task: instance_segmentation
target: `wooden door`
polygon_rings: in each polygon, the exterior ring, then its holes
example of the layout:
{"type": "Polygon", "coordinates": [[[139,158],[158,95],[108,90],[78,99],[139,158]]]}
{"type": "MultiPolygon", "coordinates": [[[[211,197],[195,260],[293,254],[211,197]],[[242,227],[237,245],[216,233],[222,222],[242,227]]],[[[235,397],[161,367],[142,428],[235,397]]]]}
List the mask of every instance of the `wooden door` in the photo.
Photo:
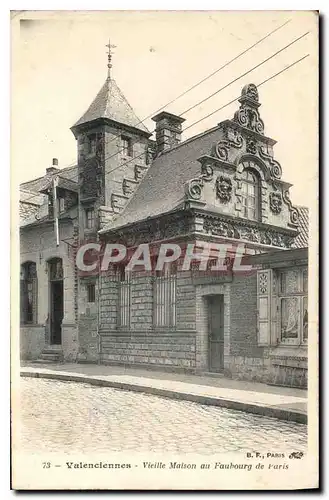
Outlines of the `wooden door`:
{"type": "Polygon", "coordinates": [[[224,368],[224,299],[223,295],[215,295],[208,298],[208,310],[209,354],[209,370],[212,372],[221,372],[224,368]]]}
{"type": "Polygon", "coordinates": [[[63,316],[63,281],[52,281],[51,284],[51,344],[60,345],[62,341],[62,337],[61,333],[63,316]]]}

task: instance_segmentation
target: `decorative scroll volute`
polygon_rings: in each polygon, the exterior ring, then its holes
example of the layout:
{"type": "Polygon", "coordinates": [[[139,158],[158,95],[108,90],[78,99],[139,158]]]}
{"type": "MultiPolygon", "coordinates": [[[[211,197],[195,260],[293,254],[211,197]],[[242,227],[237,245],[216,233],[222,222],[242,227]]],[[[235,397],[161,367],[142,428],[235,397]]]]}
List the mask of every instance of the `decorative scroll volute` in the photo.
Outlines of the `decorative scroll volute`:
{"type": "Polygon", "coordinates": [[[212,180],[213,176],[213,168],[211,164],[204,164],[201,168],[201,174],[197,177],[187,182],[185,186],[185,194],[188,199],[196,200],[200,200],[202,193],[202,189],[204,185],[204,182],[208,182],[212,180]]]}
{"type": "Polygon", "coordinates": [[[240,109],[236,112],[234,116],[234,120],[242,126],[260,134],[264,135],[264,124],[260,117],[258,109],[260,105],[257,87],[253,84],[247,84],[242,90],[241,96],[239,99],[240,105],[240,109]]]}

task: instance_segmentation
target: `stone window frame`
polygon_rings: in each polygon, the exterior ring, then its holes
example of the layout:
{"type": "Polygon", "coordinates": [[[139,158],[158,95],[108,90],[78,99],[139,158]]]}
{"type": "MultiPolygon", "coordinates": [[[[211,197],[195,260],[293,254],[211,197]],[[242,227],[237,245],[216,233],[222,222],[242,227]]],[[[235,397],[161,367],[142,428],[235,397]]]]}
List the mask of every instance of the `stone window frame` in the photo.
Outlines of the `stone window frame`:
{"type": "Polygon", "coordinates": [[[118,285],[117,306],[117,327],[120,329],[130,329],[131,323],[131,310],[132,288],[132,273],[126,269],[126,265],[116,265],[116,276],[118,285]]]}
{"type": "Polygon", "coordinates": [[[86,156],[88,157],[92,157],[96,155],[97,143],[97,134],[98,133],[94,132],[87,135],[87,147],[86,156]]]}
{"type": "Polygon", "coordinates": [[[259,201],[259,215],[257,222],[265,223],[268,218],[268,202],[267,198],[269,175],[268,169],[264,162],[254,155],[248,154],[242,154],[236,158],[236,169],[235,178],[236,182],[235,189],[235,217],[244,218],[241,214],[242,210],[242,173],[246,168],[252,172],[255,172],[259,179],[260,184],[259,201]],[[249,163],[248,167],[243,166],[247,162],[249,163]]]}
{"type": "Polygon", "coordinates": [[[87,303],[89,304],[93,303],[92,304],[96,303],[96,283],[94,282],[88,282],[86,283],[87,299],[87,303]],[[94,300],[89,300],[91,298],[94,300]]]}
{"type": "Polygon", "coordinates": [[[223,295],[224,299],[224,370],[228,367],[230,356],[231,334],[231,284],[227,283],[228,284],[206,284],[196,285],[196,365],[196,369],[200,372],[208,371],[209,365],[209,335],[208,312],[206,299],[212,295],[223,295]]]}
{"type": "Polygon", "coordinates": [[[152,287],[153,295],[153,328],[156,329],[168,329],[166,328],[176,329],[177,323],[177,266],[172,263],[167,262],[163,271],[153,271],[153,283],[152,287]],[[159,305],[159,297],[161,301],[159,305]]]}
{"type": "Polygon", "coordinates": [[[37,267],[36,262],[32,261],[27,261],[21,264],[20,288],[21,294],[20,300],[21,322],[24,325],[36,325],[38,317],[38,288],[37,267]],[[25,306],[26,299],[28,299],[28,293],[31,292],[31,309],[32,307],[31,314],[25,306]],[[28,313],[33,316],[28,317],[28,313]],[[32,266],[35,268],[31,271],[32,266]]]}
{"type": "Polygon", "coordinates": [[[85,208],[84,213],[85,224],[85,228],[91,230],[95,228],[96,221],[95,218],[95,211],[94,207],[90,206],[85,208]]]}
{"type": "Polygon", "coordinates": [[[242,200],[245,199],[246,203],[245,205],[242,201],[242,208],[247,211],[247,216],[244,212],[244,217],[250,220],[258,221],[260,214],[260,180],[258,174],[252,168],[246,167],[243,171],[241,175],[241,194],[242,200]],[[254,216],[250,217],[248,213],[252,210],[254,212],[254,216]],[[249,187],[253,187],[253,194],[249,193],[249,187]],[[246,193],[243,192],[243,186],[246,186],[246,193]]]}
{"type": "Polygon", "coordinates": [[[121,145],[122,155],[126,157],[133,157],[133,145],[132,138],[126,135],[121,135],[121,145]]]}
{"type": "Polygon", "coordinates": [[[308,301],[308,289],[305,290],[304,285],[304,273],[308,274],[308,269],[304,266],[299,266],[301,267],[285,268],[276,270],[276,278],[277,286],[276,284],[277,306],[277,325],[279,336],[279,344],[286,346],[292,345],[295,346],[307,346],[308,342],[308,338],[304,339],[304,305],[305,297],[308,301]],[[298,334],[297,338],[288,339],[290,338],[283,339],[282,336],[281,323],[282,299],[297,298],[298,316],[299,323],[298,328],[298,334]],[[296,271],[298,274],[297,283],[298,281],[298,291],[288,292],[281,289],[281,280],[283,275],[290,271],[296,271]]]}

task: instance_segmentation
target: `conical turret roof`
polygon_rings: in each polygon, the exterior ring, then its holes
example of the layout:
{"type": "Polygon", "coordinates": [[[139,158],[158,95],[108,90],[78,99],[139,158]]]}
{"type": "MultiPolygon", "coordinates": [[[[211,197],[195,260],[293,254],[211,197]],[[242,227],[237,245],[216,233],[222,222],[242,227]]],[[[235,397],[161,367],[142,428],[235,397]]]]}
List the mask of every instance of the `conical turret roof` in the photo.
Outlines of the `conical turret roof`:
{"type": "Polygon", "coordinates": [[[134,128],[144,132],[150,134],[148,130],[139,119],[116,83],[115,80],[108,77],[101,89],[87,110],[75,124],[74,127],[87,123],[100,118],[106,118],[111,120],[134,128]]]}

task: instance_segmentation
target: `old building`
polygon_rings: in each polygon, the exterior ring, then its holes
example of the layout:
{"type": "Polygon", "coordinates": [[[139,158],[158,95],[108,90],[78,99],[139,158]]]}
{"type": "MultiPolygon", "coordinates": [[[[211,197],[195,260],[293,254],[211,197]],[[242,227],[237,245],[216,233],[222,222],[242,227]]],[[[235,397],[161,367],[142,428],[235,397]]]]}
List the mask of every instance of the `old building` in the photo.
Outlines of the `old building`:
{"type": "MultiPolygon", "coordinates": [[[[55,164],[42,178],[23,184],[22,204],[30,203],[26,191],[36,196],[34,204],[21,224],[22,297],[21,351],[24,357],[61,358],[82,361],[124,364],[200,372],[222,372],[229,376],[283,384],[305,386],[307,365],[307,251],[297,247],[307,247],[307,209],[294,207],[289,196],[290,184],[283,180],[281,165],[275,160],[273,149],[276,141],[266,136],[264,124],[260,116],[258,89],[252,84],[244,86],[235,116],[185,141],[181,141],[184,119],[162,110],[155,117],[155,141],[136,115],[109,74],[104,85],[86,112],[71,129],[77,141],[78,157],[77,166],[59,170],[55,164]],[[86,242],[121,243],[128,248],[128,258],[139,244],[149,244],[152,269],[146,270],[137,266],[130,270],[125,267],[129,259],[110,266],[106,272],[80,273],[75,264],[76,251],[86,242]],[[214,273],[207,267],[205,273],[196,258],[187,270],[182,264],[189,244],[198,247],[208,244],[244,245],[244,262],[250,262],[254,268],[247,274],[237,273],[232,266],[233,253],[229,255],[227,272],[214,273]],[[183,251],[179,259],[160,271],[156,269],[160,244],[177,243],[183,251]]],[[[26,205],[21,214],[29,211],[26,205]]]]}

